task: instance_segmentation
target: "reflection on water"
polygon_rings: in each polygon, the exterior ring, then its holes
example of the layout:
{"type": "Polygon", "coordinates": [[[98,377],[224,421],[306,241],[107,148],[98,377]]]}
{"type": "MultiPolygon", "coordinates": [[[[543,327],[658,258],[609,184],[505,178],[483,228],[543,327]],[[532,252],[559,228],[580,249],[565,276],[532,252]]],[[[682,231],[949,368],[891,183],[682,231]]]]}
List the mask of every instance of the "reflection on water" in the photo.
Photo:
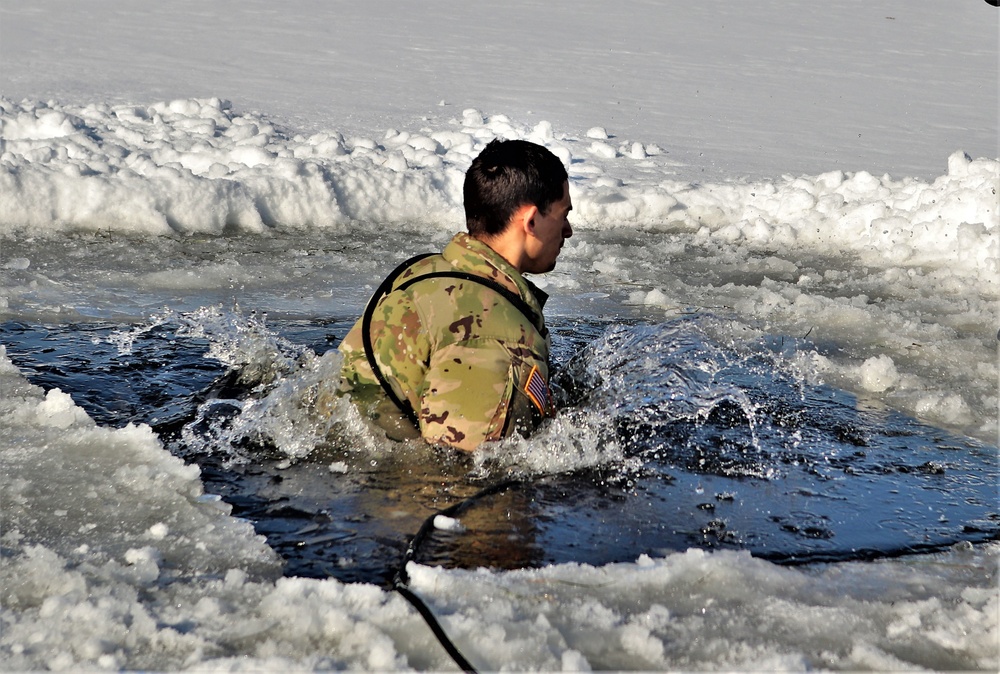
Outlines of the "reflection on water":
{"type": "Polygon", "coordinates": [[[795,356],[814,347],[804,341],[769,337],[728,344],[707,335],[720,321],[703,315],[660,325],[554,321],[555,388],[564,410],[532,439],[507,441],[472,456],[378,437],[346,402],[328,416],[315,414],[316,394],[337,369],[335,346],[351,321],[265,323],[261,317],[206,308],[188,315],[165,314],[144,325],[27,326],[8,322],[0,331],[10,357],[34,383],[68,392],[101,424],[120,426],[133,421],[151,424],[170,451],[201,466],[206,489],[231,503],[234,515],[249,519],[287,562],[286,574],[387,583],[395,572],[410,540],[425,521],[446,508],[463,504],[454,519],[441,519],[415,555],[418,561],[446,566],[516,568],[571,561],[601,564],[692,547],[749,549],[755,555],[786,563],[878,557],[999,538],[1000,522],[995,502],[996,448],[922,425],[893,411],[861,409],[851,395],[810,381],[795,356]]]}

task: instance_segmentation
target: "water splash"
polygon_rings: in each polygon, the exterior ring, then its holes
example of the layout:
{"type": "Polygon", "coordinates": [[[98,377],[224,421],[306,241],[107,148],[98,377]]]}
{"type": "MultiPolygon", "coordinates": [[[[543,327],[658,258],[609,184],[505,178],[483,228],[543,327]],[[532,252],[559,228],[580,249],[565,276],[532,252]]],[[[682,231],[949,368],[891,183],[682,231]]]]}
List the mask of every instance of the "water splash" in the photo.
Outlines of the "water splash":
{"type": "Polygon", "coordinates": [[[503,563],[534,564],[574,561],[598,564],[689,548],[745,548],[764,558],[791,562],[861,558],[996,538],[996,448],[955,437],[817,382],[809,357],[822,349],[804,340],[772,335],[710,316],[660,325],[611,325],[606,322],[553,322],[560,414],[528,439],[510,439],[465,457],[417,443],[399,445],[377,438],[346,399],[323,396],[339,371],[339,355],[328,348],[351,327],[349,322],[283,321],[275,334],[262,316],[215,308],[184,314],[164,312],[138,328],[115,330],[112,325],[36,327],[7,323],[3,334],[18,367],[44,388],[62,388],[101,424],[150,423],[173,453],[202,467],[206,490],[220,495],[289,561],[288,573],[379,582],[425,514],[461,499],[499,478],[524,477],[519,489],[479,503],[461,518],[467,533],[444,532],[441,564],[493,564],[481,554],[484,537],[492,536],[503,563]],[[309,411],[328,404],[331,413],[318,419],[309,411]],[[517,512],[515,532],[497,524],[510,521],[517,512]],[[512,548],[528,551],[524,558],[506,555],[512,548]]]}
{"type": "Polygon", "coordinates": [[[178,312],[168,309],[151,317],[146,323],[128,330],[114,330],[106,340],[118,347],[120,355],[131,355],[139,340],[157,329],[171,329],[174,339],[205,342],[205,358],[217,361],[228,368],[226,374],[218,380],[199,405],[193,420],[181,429],[180,438],[188,454],[219,455],[226,466],[251,463],[262,456],[278,456],[290,461],[300,460],[319,448],[334,444],[371,450],[375,439],[353,405],[336,395],[336,385],[339,377],[340,355],[335,349],[319,356],[309,347],[293,343],[268,327],[266,314],[254,312],[245,315],[237,305],[229,311],[218,305],[187,312],[178,312]]]}
{"type": "Polygon", "coordinates": [[[189,312],[177,312],[168,308],[150,317],[146,324],[127,330],[114,330],[106,340],[118,347],[120,355],[132,355],[135,342],[155,329],[172,325],[177,338],[206,340],[208,347],[204,355],[240,372],[240,382],[246,385],[267,385],[296,366],[297,361],[311,351],[306,348],[292,343],[267,327],[267,314],[254,311],[247,315],[237,306],[227,311],[220,305],[212,305],[189,312]]]}
{"type": "MultiPolygon", "coordinates": [[[[146,324],[128,329],[120,329],[111,331],[105,339],[106,342],[117,347],[119,356],[129,356],[134,354],[135,341],[139,340],[170,321],[174,312],[168,310],[160,314],[151,316],[146,324]]],[[[93,343],[98,343],[99,339],[95,337],[93,343]]]]}
{"type": "Polygon", "coordinates": [[[570,363],[568,369],[571,379],[567,387],[570,397],[584,397],[590,405],[625,416],[640,418],[649,423],[667,424],[680,420],[703,421],[725,401],[741,408],[752,432],[756,425],[756,409],[743,390],[723,375],[734,366],[734,355],[709,341],[702,329],[694,321],[684,320],[674,323],[634,326],[618,325],[611,328],[570,363]]]}
{"type": "Polygon", "coordinates": [[[611,428],[588,408],[567,408],[561,410],[556,418],[548,421],[531,438],[511,437],[500,442],[484,445],[473,454],[474,466],[472,476],[478,479],[486,479],[491,477],[522,478],[565,474],[592,469],[615,468],[615,476],[623,476],[627,471],[640,469],[643,461],[627,456],[611,428]]]}
{"type": "Polygon", "coordinates": [[[339,352],[331,351],[321,356],[308,353],[298,359],[295,370],[279,376],[267,387],[258,386],[243,398],[218,398],[205,402],[199,407],[196,420],[182,431],[182,440],[190,447],[199,447],[208,452],[223,452],[230,463],[248,463],[264,454],[276,452],[289,462],[306,458],[318,450],[330,453],[338,451],[377,453],[382,444],[350,400],[336,394],[341,358],[339,352]]]}
{"type": "Polygon", "coordinates": [[[687,319],[656,325],[614,325],[571,360],[558,382],[565,402],[588,410],[592,420],[612,429],[626,456],[657,460],[680,461],[693,470],[769,477],[773,470],[764,458],[758,430],[761,422],[758,407],[739,378],[747,373],[746,358],[712,341],[697,322],[687,319]]]}

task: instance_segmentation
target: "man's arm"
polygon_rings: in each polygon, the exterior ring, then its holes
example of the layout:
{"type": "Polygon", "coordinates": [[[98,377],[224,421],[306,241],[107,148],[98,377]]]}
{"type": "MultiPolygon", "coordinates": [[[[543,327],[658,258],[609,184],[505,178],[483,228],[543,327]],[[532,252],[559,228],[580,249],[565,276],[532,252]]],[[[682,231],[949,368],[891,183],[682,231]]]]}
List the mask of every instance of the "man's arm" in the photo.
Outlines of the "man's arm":
{"type": "Polygon", "coordinates": [[[433,353],[425,376],[418,415],[421,433],[428,442],[448,445],[471,452],[485,441],[501,439],[507,430],[507,419],[514,387],[515,374],[511,353],[496,339],[474,339],[453,344],[433,353]]]}

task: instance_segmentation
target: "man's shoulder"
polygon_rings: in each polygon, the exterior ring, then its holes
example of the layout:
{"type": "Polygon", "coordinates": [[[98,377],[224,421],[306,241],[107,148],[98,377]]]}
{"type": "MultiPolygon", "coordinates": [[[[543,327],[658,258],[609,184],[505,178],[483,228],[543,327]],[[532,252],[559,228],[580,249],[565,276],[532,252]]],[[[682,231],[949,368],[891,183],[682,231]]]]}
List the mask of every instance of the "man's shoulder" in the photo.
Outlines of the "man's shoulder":
{"type": "Polygon", "coordinates": [[[451,264],[447,262],[441,253],[434,254],[422,254],[409,259],[409,264],[398,273],[392,283],[394,289],[399,287],[417,278],[430,274],[448,270],[452,268],[451,264]]]}
{"type": "Polygon", "coordinates": [[[459,271],[491,277],[502,276],[512,277],[520,275],[507,261],[487,244],[465,233],[460,233],[455,235],[451,241],[442,252],[442,258],[459,271]]]}
{"type": "Polygon", "coordinates": [[[413,259],[393,284],[393,292],[398,298],[398,311],[404,311],[412,307],[426,317],[441,320],[471,319],[481,325],[487,311],[492,317],[493,329],[521,329],[524,322],[545,334],[544,321],[541,314],[543,299],[521,275],[486,244],[463,233],[454,236],[441,254],[413,259]]]}
{"type": "MultiPolygon", "coordinates": [[[[489,255],[483,249],[484,244],[480,244],[464,233],[456,234],[441,253],[419,255],[411,258],[397,274],[391,285],[394,290],[410,287],[424,279],[443,279],[476,276],[491,280],[504,276],[498,269],[496,263],[489,259],[489,255]]],[[[511,280],[506,279],[505,285],[517,286],[511,280]]]]}

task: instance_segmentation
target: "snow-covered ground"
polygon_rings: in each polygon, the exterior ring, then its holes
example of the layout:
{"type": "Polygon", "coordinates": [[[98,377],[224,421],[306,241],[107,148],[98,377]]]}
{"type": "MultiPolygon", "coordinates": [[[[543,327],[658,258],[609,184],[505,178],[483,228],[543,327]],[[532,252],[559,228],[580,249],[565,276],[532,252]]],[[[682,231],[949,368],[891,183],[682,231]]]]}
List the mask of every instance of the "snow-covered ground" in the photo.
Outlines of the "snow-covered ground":
{"type": "MultiPolygon", "coordinates": [[[[996,443],[1000,151],[997,118],[999,11],[982,1],[830,2],[797,10],[789,3],[632,3],[613,13],[600,2],[513,2],[486,9],[473,3],[177,2],[151,6],[105,0],[77,4],[43,0],[0,7],[0,318],[31,323],[105,319],[141,323],[166,306],[179,312],[222,303],[307,319],[355,316],[385,269],[414,252],[435,249],[461,226],[461,179],[470,160],[494,136],[526,138],[549,145],[570,170],[576,232],[546,284],[553,316],[655,320],[707,310],[750,334],[807,335],[818,346],[797,354],[804,373],[855,393],[864,404],[892,406],[929,423],[996,443]]],[[[278,557],[202,487],[198,471],[171,456],[147,428],[103,429],[61,392],[34,389],[3,354],[0,360],[2,528],[0,661],[5,669],[182,669],[448,668],[450,662],[403,599],[370,586],[281,577],[278,557]]],[[[414,588],[430,600],[466,654],[484,669],[979,669],[998,667],[997,546],[986,545],[900,560],[788,570],[740,554],[691,552],[596,569],[568,565],[505,574],[413,568],[414,588]]]]}
{"type": "Polygon", "coordinates": [[[783,0],[760,0],[752,5],[638,1],[614,8],[599,0],[494,3],[488,7],[458,0],[412,3],[389,0],[355,3],[300,0],[287,7],[264,0],[175,1],[146,7],[113,0],[91,0],[85,10],[59,0],[36,0],[30,3],[4,2],[0,8],[0,93],[8,98],[144,105],[177,99],[222,97],[244,110],[259,110],[303,133],[334,129],[354,134],[412,125],[424,117],[435,129],[470,106],[523,121],[548,120],[562,131],[575,134],[600,124],[616,136],[658,144],[685,167],[683,179],[757,177],[845,170],[935,179],[943,170],[946,157],[956,150],[995,158],[997,151],[997,11],[981,0],[925,0],[791,4],[783,0]]]}

